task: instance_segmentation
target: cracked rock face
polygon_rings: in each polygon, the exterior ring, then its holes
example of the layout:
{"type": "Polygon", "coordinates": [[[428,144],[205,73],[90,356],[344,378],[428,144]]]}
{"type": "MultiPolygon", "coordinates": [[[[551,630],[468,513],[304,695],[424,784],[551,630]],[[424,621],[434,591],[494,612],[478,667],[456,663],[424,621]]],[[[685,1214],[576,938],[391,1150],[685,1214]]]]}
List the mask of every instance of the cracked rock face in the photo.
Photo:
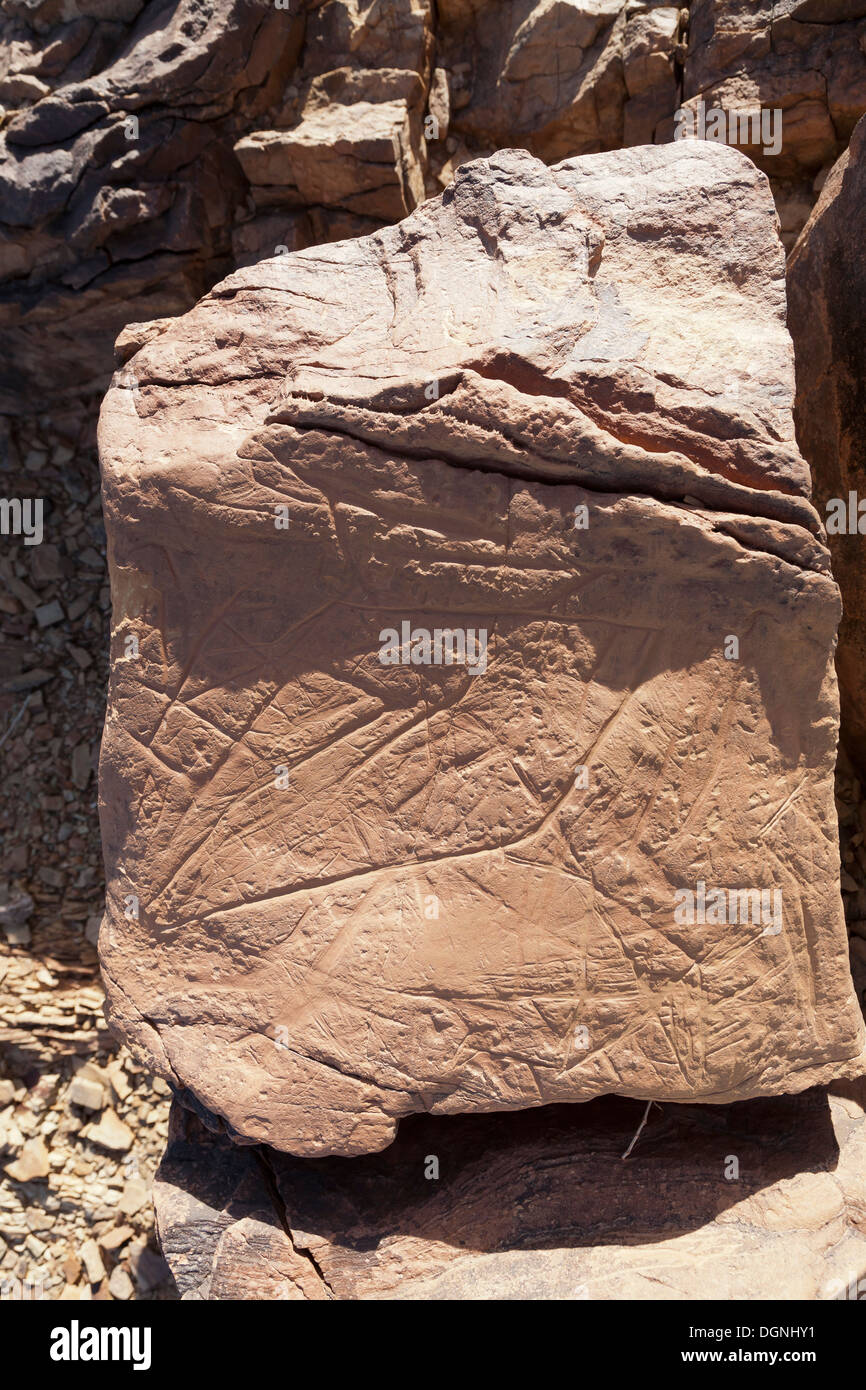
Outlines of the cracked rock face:
{"type": "Polygon", "coordinates": [[[769,172],[781,176],[816,170],[841,153],[866,105],[866,5],[860,0],[763,0],[745,5],[738,0],[692,0],[689,9],[690,32],[683,93],[690,102],[700,96],[706,104],[730,110],[775,109],[782,111],[783,149],[768,159],[757,146],[749,152],[769,172]]]}
{"type": "Polygon", "coordinates": [[[36,392],[69,398],[103,393],[110,372],[112,343],[129,321],[183,313],[230,270],[276,253],[372,232],[402,218],[450,184],[459,165],[501,147],[523,147],[549,163],[592,152],[672,141],[683,103],[700,127],[699,108],[782,115],[770,145],[751,137],[743,148],[772,178],[786,246],[791,246],[810,212],[822,179],[866,108],[866,5],[855,0],[693,0],[689,7],[646,0],[411,0],[293,0],[286,10],[264,0],[3,0],[0,20],[0,413],[27,415],[36,392]]]}
{"type": "Polygon", "coordinates": [[[228,278],[180,320],[133,326],[118,345],[123,362],[102,409],[100,443],[114,597],[113,666],[100,774],[109,893],[100,944],[112,1023],[153,1068],[191,1094],[236,1137],[302,1155],[359,1154],[387,1146],[402,1115],[515,1109],[604,1095],[715,1103],[795,1091],[859,1069],[865,1040],[847,966],[832,788],[838,713],[832,655],[840,603],[792,426],[793,351],[784,324],[784,261],[766,180],[742,154],[722,146],[684,142],[573,159],[552,169],[513,150],[464,166],[447,194],[373,236],[263,261],[228,278]]]}
{"type": "Polygon", "coordinates": [[[397,1140],[385,1153],[351,1161],[298,1159],[266,1149],[242,1149],[215,1135],[174,1101],[168,1148],[154,1186],[154,1203],[162,1246],[183,1299],[410,1299],[677,1300],[778,1298],[808,1300],[853,1299],[866,1254],[866,1087],[862,1081],[790,1097],[717,1107],[679,1106],[656,1108],[626,1164],[621,1158],[634,1133],[640,1106],[621,1100],[598,1100],[584,1108],[558,1107],[507,1117],[416,1117],[403,1125],[397,1140]]]}
{"type": "Polygon", "coordinates": [[[231,148],[236,140],[278,96],[295,61],[301,33],[297,19],[256,0],[187,0],[58,4],[13,0],[0,21],[0,101],[7,107],[0,142],[0,344],[4,361],[0,381],[0,410],[15,414],[30,409],[34,387],[57,397],[102,390],[110,364],[110,343],[131,317],[179,314],[233,265],[231,227],[248,194],[245,179],[231,148]]]}
{"type": "Polygon", "coordinates": [[[862,314],[866,293],[863,242],[866,231],[866,121],[860,121],[850,145],[829,176],[817,206],[790,258],[788,274],[789,317],[796,355],[797,381],[796,421],[798,438],[812,470],[817,504],[826,519],[833,566],[844,599],[837,662],[846,745],[860,767],[866,767],[866,574],[863,555],[866,539],[866,443],[862,429],[866,404],[866,350],[863,339],[862,314]]]}

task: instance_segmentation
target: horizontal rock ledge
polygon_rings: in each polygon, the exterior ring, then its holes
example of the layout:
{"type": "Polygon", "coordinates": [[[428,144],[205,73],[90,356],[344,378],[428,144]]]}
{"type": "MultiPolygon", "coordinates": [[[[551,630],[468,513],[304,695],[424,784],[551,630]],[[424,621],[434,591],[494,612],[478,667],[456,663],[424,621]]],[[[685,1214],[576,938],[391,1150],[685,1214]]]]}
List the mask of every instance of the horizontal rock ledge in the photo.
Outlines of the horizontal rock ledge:
{"type": "Polygon", "coordinates": [[[465,1300],[764,1299],[857,1300],[866,1244],[860,1214],[866,1199],[864,1081],[798,1095],[717,1107],[655,1105],[625,1163],[646,1107],[610,1097],[581,1107],[555,1106],[511,1116],[414,1117],[402,1125],[397,1141],[383,1154],[353,1159],[299,1159],[264,1147],[241,1150],[175,1099],[168,1146],[153,1189],[159,1237],[183,1300],[465,1300]]]}

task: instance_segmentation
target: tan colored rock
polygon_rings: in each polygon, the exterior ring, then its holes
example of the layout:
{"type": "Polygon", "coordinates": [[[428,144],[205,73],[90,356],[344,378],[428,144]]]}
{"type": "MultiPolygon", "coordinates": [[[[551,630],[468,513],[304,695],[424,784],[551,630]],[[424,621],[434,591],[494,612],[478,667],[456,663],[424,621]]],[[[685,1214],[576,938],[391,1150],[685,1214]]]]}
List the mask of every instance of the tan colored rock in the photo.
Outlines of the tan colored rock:
{"type": "Polygon", "coordinates": [[[48,1151],[41,1137],[37,1136],[26,1140],[17,1159],[5,1166],[6,1173],[15,1182],[23,1183],[47,1177],[50,1171],[50,1164],[48,1151]]]}
{"type": "Polygon", "coordinates": [[[130,1127],[123,1122],[110,1107],[102,1115],[97,1123],[90,1126],[86,1132],[87,1140],[116,1153],[126,1152],[132,1147],[134,1135],[130,1127]]]}
{"type": "Polygon", "coordinates": [[[23,73],[19,73],[0,79],[0,101],[14,110],[31,105],[49,93],[50,89],[48,85],[31,75],[23,73]]]}
{"type": "Polygon", "coordinates": [[[420,161],[419,132],[405,99],[392,102],[340,104],[314,111],[292,130],[257,131],[241,140],[234,149],[248,179],[257,188],[277,189],[280,199],[335,207],[383,220],[400,220],[423,199],[424,191],[420,161]]]}
{"type": "Polygon", "coordinates": [[[147,1184],[142,1179],[133,1179],[125,1184],[117,1203],[118,1210],[129,1217],[136,1215],[146,1203],[149,1193],[147,1184]]]}
{"type": "Polygon", "coordinates": [[[89,1239],[83,1242],[80,1252],[81,1258],[87,1278],[90,1284],[97,1284],[105,1277],[106,1271],[99,1248],[95,1240],[89,1239]]]}
{"type": "Polygon", "coordinates": [[[125,1301],[133,1297],[135,1291],[133,1283],[128,1274],[121,1265],[117,1265],[112,1271],[108,1283],[108,1289],[112,1298],[125,1301]]]}
{"type": "Polygon", "coordinates": [[[113,1094],[118,1102],[124,1102],[131,1093],[131,1088],[128,1077],[121,1062],[116,1060],[105,1068],[113,1094]]]}
{"type": "Polygon", "coordinates": [[[134,1228],[127,1226],[120,1226],[111,1229],[99,1237],[98,1242],[102,1250],[114,1251],[118,1249],[133,1237],[135,1233],[134,1228]]]}
{"type": "Polygon", "coordinates": [[[189,1090],[240,1135],[300,1154],[359,1153],[388,1145],[401,1115],[506,1110],[615,1093],[648,1099],[723,1101],[799,1090],[862,1067],[863,1030],[847,963],[832,782],[838,717],[831,655],[840,608],[791,424],[792,354],[784,323],[784,262],[765,178],[739,153],[722,146],[684,142],[571,161],[552,171],[516,151],[462,167],[453,188],[393,230],[246,268],[146,343],[119,374],[102,410],[100,444],[114,583],[113,669],[101,768],[108,922],[100,941],[112,1023],[158,1073],[189,1090]],[[469,657],[447,664],[436,664],[435,632],[463,632],[469,657]],[[705,920],[700,885],[723,895],[705,920]]]}
{"type": "Polygon", "coordinates": [[[78,1076],[71,1083],[66,1092],[66,1098],[68,1103],[81,1106],[91,1110],[101,1110],[105,1104],[105,1090],[99,1082],[78,1076]]]}

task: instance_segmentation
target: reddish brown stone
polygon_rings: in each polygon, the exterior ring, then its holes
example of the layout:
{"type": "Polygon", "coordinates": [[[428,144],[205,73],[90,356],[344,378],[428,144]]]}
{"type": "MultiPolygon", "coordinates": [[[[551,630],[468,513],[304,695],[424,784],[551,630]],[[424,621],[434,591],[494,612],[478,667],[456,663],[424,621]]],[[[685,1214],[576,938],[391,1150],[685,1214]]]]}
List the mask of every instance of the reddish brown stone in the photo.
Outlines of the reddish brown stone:
{"type": "Polygon", "coordinates": [[[167,1078],[188,1088],[240,1136],[301,1154],[359,1153],[388,1145],[401,1115],[519,1108],[604,1094],[714,1102],[800,1090],[860,1066],[864,1032],[848,974],[832,787],[838,709],[831,657],[840,607],[791,424],[792,354],[784,323],[784,263],[766,181],[742,155],[725,147],[685,142],[572,161],[553,170],[513,151],[462,168],[453,189],[393,230],[260,263],[228,279],[183,319],[138,330],[101,414],[101,450],[114,586],[113,673],[101,769],[109,905],[100,944],[113,1024],[167,1078]],[[474,664],[386,664],[389,630],[484,630],[474,664]],[[764,916],[726,896],[726,923],[677,915],[700,886],[767,893],[764,916]]]}

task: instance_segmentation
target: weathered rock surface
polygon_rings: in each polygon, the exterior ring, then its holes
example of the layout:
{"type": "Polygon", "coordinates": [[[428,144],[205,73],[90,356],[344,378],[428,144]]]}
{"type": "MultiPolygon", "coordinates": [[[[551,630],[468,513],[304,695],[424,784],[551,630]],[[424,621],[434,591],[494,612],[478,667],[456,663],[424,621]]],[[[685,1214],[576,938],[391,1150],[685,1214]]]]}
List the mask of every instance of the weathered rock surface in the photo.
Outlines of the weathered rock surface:
{"type": "Polygon", "coordinates": [[[831,654],[840,607],[791,424],[792,354],[784,323],[784,262],[765,178],[736,150],[687,142],[568,161],[553,170],[517,151],[465,166],[447,195],[377,235],[261,262],[230,277],[181,320],[136,326],[120,344],[125,361],[102,408],[100,443],[114,595],[113,668],[100,775],[109,892],[100,948],[114,1026],[160,1074],[189,1090],[241,1138],[301,1154],[360,1153],[386,1147],[401,1115],[514,1109],[605,1094],[718,1102],[799,1090],[862,1067],[863,1029],[848,971],[832,786],[838,712],[831,654]],[[773,919],[731,904],[724,922],[683,919],[676,906],[700,886],[767,892],[773,919]],[[476,660],[432,665],[423,632],[474,632],[476,660]],[[389,631],[409,624],[414,663],[390,665],[389,631]]]}
{"type": "Polygon", "coordinates": [[[525,145],[546,160],[616,147],[625,141],[627,123],[634,143],[652,141],[656,122],[675,109],[674,53],[679,29],[679,10],[673,7],[627,6],[619,0],[540,0],[508,0],[504,3],[441,7],[443,64],[459,76],[454,128],[471,146],[492,148],[510,143],[525,145]]]}
{"type": "Polygon", "coordinates": [[[701,101],[708,110],[778,112],[780,143],[750,140],[743,148],[771,177],[788,250],[805,222],[827,170],[845,148],[855,124],[866,109],[866,4],[858,0],[765,0],[743,5],[739,0],[691,0],[688,19],[689,29],[683,81],[684,106],[696,109],[701,101]]]}
{"type": "Polygon", "coordinates": [[[130,0],[123,5],[9,2],[0,18],[0,104],[0,187],[0,413],[27,414],[34,389],[73,396],[105,390],[115,338],[131,319],[180,314],[227,272],[257,256],[372,230],[383,221],[397,221],[425,197],[426,155],[421,123],[432,78],[433,25],[430,0],[308,0],[280,9],[261,0],[130,0]],[[272,232],[277,208],[283,226],[272,232]]]}
{"type": "Polygon", "coordinates": [[[170,4],[130,0],[124,5],[81,4],[66,8],[50,3],[4,5],[2,40],[8,75],[32,76],[50,88],[33,104],[19,94],[0,134],[0,357],[0,410],[22,414],[33,408],[33,388],[60,394],[102,389],[110,363],[110,342],[136,312],[138,317],[179,314],[233,265],[230,232],[249,191],[231,147],[279,94],[295,61],[300,35],[297,18],[254,0],[179,0],[170,4]]]}
{"type": "Polygon", "coordinates": [[[736,109],[777,108],[783,112],[782,147],[767,157],[759,144],[747,150],[773,180],[786,245],[792,244],[814,202],[819,183],[866,107],[866,5],[811,0],[755,5],[697,0],[689,8],[641,0],[421,0],[295,0],[287,10],[259,0],[129,0],[109,5],[100,0],[7,0],[0,19],[0,414],[29,414],[35,391],[72,397],[105,389],[115,337],[131,321],[183,313],[221,277],[254,258],[367,233],[398,220],[450,183],[459,164],[502,147],[522,146],[549,163],[590,152],[672,140],[675,113],[684,100],[736,109]]]}
{"type": "Polygon", "coordinates": [[[745,6],[738,0],[692,0],[689,13],[689,41],[684,83],[685,95],[690,101],[701,95],[706,103],[730,109],[777,108],[782,112],[783,149],[767,158],[757,146],[749,151],[760,165],[779,177],[804,172],[814,173],[843,150],[860,115],[866,110],[866,5],[860,0],[764,0],[745,6]]]}
{"type": "Polygon", "coordinates": [[[795,416],[798,440],[812,470],[817,505],[827,521],[834,573],[842,591],[843,612],[837,656],[844,734],[848,749],[860,769],[866,768],[866,519],[857,508],[866,497],[866,443],[863,426],[866,415],[866,341],[863,334],[866,285],[863,246],[866,235],[866,122],[860,121],[850,145],[829,176],[816,209],[791,255],[788,274],[789,320],[796,356],[797,391],[795,416]]]}
{"type": "Polygon", "coordinates": [[[239,1149],[174,1102],[169,1146],[153,1192],[160,1239],[183,1299],[486,1299],[593,1300],[862,1299],[866,1244],[866,1094],[860,1085],[723,1107],[673,1106],[654,1109],[635,1149],[623,1163],[641,1115],[636,1103],[611,1099],[502,1117],[413,1118],[385,1154],[355,1159],[295,1159],[268,1149],[239,1149]]]}
{"type": "Polygon", "coordinates": [[[339,207],[382,221],[397,221],[424,200],[424,184],[418,152],[420,136],[415,108],[414,116],[404,97],[393,101],[332,104],[308,115],[290,131],[257,131],[237,143],[236,154],[257,195],[264,192],[266,201],[339,207]]]}

